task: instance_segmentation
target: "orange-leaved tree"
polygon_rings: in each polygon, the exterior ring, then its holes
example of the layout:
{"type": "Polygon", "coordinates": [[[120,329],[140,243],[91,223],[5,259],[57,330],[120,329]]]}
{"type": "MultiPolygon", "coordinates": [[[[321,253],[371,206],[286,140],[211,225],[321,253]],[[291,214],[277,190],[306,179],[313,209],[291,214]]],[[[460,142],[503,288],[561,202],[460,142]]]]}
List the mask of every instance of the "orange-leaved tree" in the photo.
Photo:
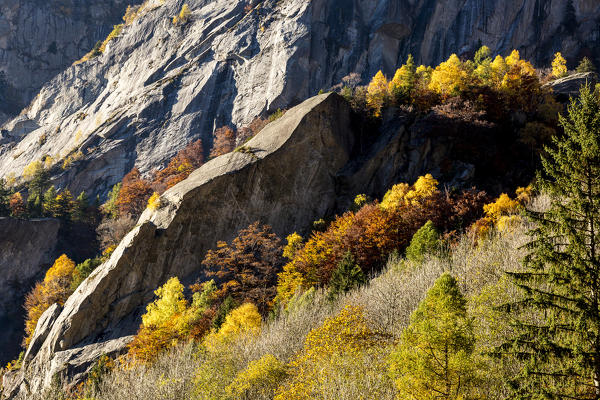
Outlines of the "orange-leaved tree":
{"type": "Polygon", "coordinates": [[[137,216],[143,212],[147,205],[147,202],[153,193],[153,191],[149,182],[142,178],[140,172],[136,166],[122,179],[122,185],[115,203],[119,211],[119,215],[123,217],[128,215],[137,216]]]}
{"type": "Polygon", "coordinates": [[[38,321],[43,312],[53,304],[57,303],[62,306],[72,292],[71,285],[76,264],[65,255],[62,255],[55,261],[53,265],[47,272],[43,281],[36,284],[33,290],[26,296],[25,307],[27,314],[25,326],[25,338],[23,344],[26,347],[30,342],[38,321]]]}

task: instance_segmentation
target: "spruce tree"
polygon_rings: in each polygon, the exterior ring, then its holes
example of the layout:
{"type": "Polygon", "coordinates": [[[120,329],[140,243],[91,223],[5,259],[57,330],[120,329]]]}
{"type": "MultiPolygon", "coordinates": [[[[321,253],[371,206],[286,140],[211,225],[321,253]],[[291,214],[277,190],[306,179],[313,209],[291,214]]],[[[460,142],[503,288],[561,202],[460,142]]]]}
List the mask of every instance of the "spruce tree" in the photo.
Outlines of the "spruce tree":
{"type": "Polygon", "coordinates": [[[10,196],[11,194],[8,188],[4,179],[0,178],[0,217],[10,216],[10,208],[9,204],[10,200],[10,196]]]}
{"type": "Polygon", "coordinates": [[[44,193],[42,205],[44,215],[48,217],[52,217],[56,216],[57,210],[57,203],[56,199],[58,194],[54,186],[53,185],[44,193]]]}
{"type": "Polygon", "coordinates": [[[511,383],[519,399],[541,398],[600,399],[600,138],[600,100],[587,85],[580,90],[579,100],[571,99],[567,117],[560,116],[560,121],[565,133],[563,137],[554,138],[552,147],[546,148],[546,154],[542,159],[543,170],[537,177],[539,188],[550,197],[550,205],[546,210],[528,213],[537,226],[529,232],[532,239],[526,246],[528,253],[523,262],[523,270],[509,274],[523,291],[523,298],[504,307],[514,319],[514,337],[499,350],[514,356],[523,363],[521,372],[511,383]]]}
{"type": "Polygon", "coordinates": [[[596,69],[593,63],[588,57],[584,57],[579,64],[576,69],[576,72],[581,73],[591,72],[595,72],[597,70],[596,69]]]}
{"type": "Polygon", "coordinates": [[[361,268],[356,264],[353,256],[350,252],[346,252],[333,273],[329,283],[329,296],[332,300],[340,294],[347,292],[365,283],[366,282],[366,278],[361,268]]]}

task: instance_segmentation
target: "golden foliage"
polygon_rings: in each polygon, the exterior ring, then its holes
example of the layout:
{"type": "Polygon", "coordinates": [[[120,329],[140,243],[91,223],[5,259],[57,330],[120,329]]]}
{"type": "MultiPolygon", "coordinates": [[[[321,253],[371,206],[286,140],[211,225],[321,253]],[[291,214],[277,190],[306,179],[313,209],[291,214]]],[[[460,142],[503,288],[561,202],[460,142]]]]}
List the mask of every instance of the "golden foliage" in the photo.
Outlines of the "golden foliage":
{"type": "Polygon", "coordinates": [[[372,330],[362,308],[354,306],[346,306],[339,314],[327,319],[321,326],[312,330],[306,338],[303,348],[290,364],[290,380],[278,389],[274,400],[288,400],[316,398],[322,398],[320,391],[321,384],[326,380],[329,373],[334,373],[335,368],[326,368],[335,364],[339,357],[345,357],[358,358],[370,349],[381,344],[382,335],[372,330]]]}
{"type": "Polygon", "coordinates": [[[283,252],[283,256],[291,260],[295,257],[296,252],[302,247],[302,242],[303,240],[301,236],[295,232],[287,236],[287,244],[284,248],[283,252]]]}
{"type": "Polygon", "coordinates": [[[367,93],[367,105],[373,112],[376,118],[377,117],[381,116],[381,110],[387,98],[388,94],[388,82],[382,71],[378,71],[378,72],[368,86],[367,93]]]}
{"type": "Polygon", "coordinates": [[[564,58],[560,52],[557,52],[554,57],[553,61],[552,62],[552,76],[555,78],[559,78],[563,77],[567,75],[567,67],[565,58],[564,58]]]}
{"type": "Polygon", "coordinates": [[[240,399],[247,398],[271,398],[279,385],[287,376],[286,367],[276,357],[270,354],[266,354],[259,359],[250,362],[246,368],[237,374],[233,381],[226,387],[225,391],[232,398],[240,399]]]}
{"type": "Polygon", "coordinates": [[[33,290],[26,296],[25,307],[27,314],[25,325],[25,333],[24,346],[28,345],[33,335],[38,321],[41,316],[52,304],[57,303],[62,306],[72,292],[71,287],[71,283],[76,264],[65,255],[62,255],[56,260],[51,268],[46,273],[44,280],[36,284],[33,290]]]}
{"type": "Polygon", "coordinates": [[[467,66],[463,63],[461,61],[456,54],[452,54],[447,61],[443,62],[437,67],[436,67],[431,75],[431,80],[429,84],[429,89],[445,97],[458,94],[464,91],[467,87],[469,83],[469,78],[470,72],[467,66]]]}
{"type": "Polygon", "coordinates": [[[151,209],[152,210],[156,210],[161,207],[161,202],[160,195],[156,192],[155,191],[151,197],[150,197],[148,201],[147,208],[151,209]]]}

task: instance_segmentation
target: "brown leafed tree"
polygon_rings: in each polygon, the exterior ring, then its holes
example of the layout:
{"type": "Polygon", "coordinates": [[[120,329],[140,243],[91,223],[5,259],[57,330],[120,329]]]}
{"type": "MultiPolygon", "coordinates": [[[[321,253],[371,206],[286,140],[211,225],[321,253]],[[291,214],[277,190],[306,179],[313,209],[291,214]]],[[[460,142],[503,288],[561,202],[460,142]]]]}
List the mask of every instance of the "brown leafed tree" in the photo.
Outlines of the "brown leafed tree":
{"type": "Polygon", "coordinates": [[[11,215],[18,218],[25,216],[26,212],[26,208],[21,193],[17,192],[12,195],[9,200],[9,207],[11,211],[11,215]]]}
{"type": "Polygon", "coordinates": [[[196,141],[191,143],[179,152],[169,163],[167,167],[155,174],[152,184],[155,191],[161,193],[187,178],[193,171],[201,166],[204,162],[203,145],[201,140],[196,141]]]}
{"type": "Polygon", "coordinates": [[[214,134],[214,140],[212,150],[210,154],[210,158],[217,157],[221,155],[226,154],[234,150],[235,146],[236,134],[230,127],[225,126],[216,130],[214,134]]]}
{"type": "Polygon", "coordinates": [[[276,292],[275,287],[277,279],[277,274],[281,269],[284,261],[282,255],[283,249],[281,241],[272,231],[271,227],[267,225],[260,225],[258,221],[239,232],[237,237],[229,244],[219,240],[216,249],[208,251],[203,263],[209,270],[209,276],[216,276],[222,283],[222,288],[220,294],[223,297],[230,295],[239,302],[250,301],[257,305],[264,314],[267,310],[270,302],[274,297],[276,292]]]}
{"type": "Polygon", "coordinates": [[[153,193],[150,183],[141,177],[141,175],[136,166],[122,179],[122,186],[117,199],[116,204],[120,216],[127,216],[125,215],[137,216],[141,214],[146,207],[148,200],[153,193]]]}

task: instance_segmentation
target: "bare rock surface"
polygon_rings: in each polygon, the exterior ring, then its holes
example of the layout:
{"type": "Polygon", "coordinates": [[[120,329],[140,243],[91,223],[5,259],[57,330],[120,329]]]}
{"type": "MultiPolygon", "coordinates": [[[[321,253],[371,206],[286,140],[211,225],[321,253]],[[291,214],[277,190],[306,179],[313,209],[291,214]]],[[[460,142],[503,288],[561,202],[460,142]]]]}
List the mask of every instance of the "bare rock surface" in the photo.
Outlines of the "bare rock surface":
{"type": "Polygon", "coordinates": [[[34,220],[28,221],[10,218],[0,218],[0,294],[0,326],[2,330],[0,337],[0,362],[6,363],[18,354],[24,330],[24,312],[23,307],[25,295],[33,286],[37,280],[42,279],[48,267],[54,260],[59,237],[60,222],[52,219],[34,220]]]}
{"type": "Polygon", "coordinates": [[[0,123],[18,114],[35,96],[44,84],[53,78],[89,51],[97,41],[103,39],[112,29],[112,25],[119,23],[126,7],[137,0],[98,0],[91,3],[85,0],[0,0],[0,123]]]}
{"type": "Polygon", "coordinates": [[[148,0],[138,17],[111,41],[102,55],[68,69],[44,86],[29,108],[18,118],[6,124],[0,140],[0,176],[20,176],[28,163],[51,155],[55,167],[53,174],[55,183],[76,193],[105,194],[135,165],[145,174],[162,166],[190,141],[202,138],[207,152],[210,147],[214,130],[224,125],[243,126],[256,116],[294,105],[324,89],[334,86],[350,73],[356,73],[366,82],[380,69],[390,76],[410,52],[423,64],[437,64],[453,53],[469,56],[481,44],[486,44],[495,52],[507,55],[514,47],[541,66],[549,65],[553,52],[562,51],[572,65],[584,55],[598,55],[600,3],[593,0],[573,0],[570,13],[565,0],[417,0],[315,0],[311,1],[285,0],[244,1],[238,0],[188,0],[191,15],[183,21],[172,23],[184,4],[182,0],[148,0]]]}

